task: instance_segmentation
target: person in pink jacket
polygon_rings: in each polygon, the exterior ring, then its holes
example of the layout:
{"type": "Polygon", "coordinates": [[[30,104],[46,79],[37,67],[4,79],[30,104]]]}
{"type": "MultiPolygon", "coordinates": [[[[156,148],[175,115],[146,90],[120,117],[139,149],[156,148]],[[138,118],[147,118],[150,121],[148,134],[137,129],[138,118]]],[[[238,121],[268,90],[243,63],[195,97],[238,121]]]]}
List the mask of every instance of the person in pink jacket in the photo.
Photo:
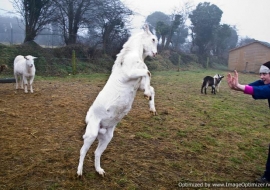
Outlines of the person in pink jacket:
{"type": "MultiPolygon", "coordinates": [[[[233,76],[229,73],[227,76],[227,82],[229,87],[233,90],[240,91],[246,94],[251,95],[255,99],[268,99],[268,104],[270,109],[270,61],[267,62],[263,64],[262,64],[259,71],[260,75],[260,80],[258,80],[246,85],[240,84],[238,80],[238,75],[237,71],[234,71],[234,75],[233,76]]],[[[270,146],[269,144],[268,156],[266,164],[266,168],[264,173],[260,178],[255,181],[265,183],[270,182],[270,146]]]]}

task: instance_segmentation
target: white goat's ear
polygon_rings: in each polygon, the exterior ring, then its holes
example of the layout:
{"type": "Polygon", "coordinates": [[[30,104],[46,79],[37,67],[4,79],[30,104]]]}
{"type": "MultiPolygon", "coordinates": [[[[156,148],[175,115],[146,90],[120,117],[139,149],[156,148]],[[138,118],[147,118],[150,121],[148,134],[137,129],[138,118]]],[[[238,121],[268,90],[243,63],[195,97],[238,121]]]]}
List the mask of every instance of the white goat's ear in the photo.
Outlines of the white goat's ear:
{"type": "Polygon", "coordinates": [[[144,25],[144,30],[147,34],[151,34],[149,27],[149,25],[147,24],[144,25]]]}
{"type": "Polygon", "coordinates": [[[33,59],[37,59],[39,57],[32,57],[33,59]]]}

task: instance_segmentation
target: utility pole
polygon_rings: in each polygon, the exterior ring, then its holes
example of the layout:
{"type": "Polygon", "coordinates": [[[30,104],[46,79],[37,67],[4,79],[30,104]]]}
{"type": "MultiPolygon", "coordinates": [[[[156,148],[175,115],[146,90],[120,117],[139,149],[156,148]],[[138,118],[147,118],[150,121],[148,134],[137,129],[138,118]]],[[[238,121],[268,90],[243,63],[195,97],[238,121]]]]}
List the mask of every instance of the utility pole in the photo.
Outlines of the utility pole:
{"type": "Polygon", "coordinates": [[[11,33],[11,45],[13,45],[13,30],[12,23],[10,23],[11,33]]]}

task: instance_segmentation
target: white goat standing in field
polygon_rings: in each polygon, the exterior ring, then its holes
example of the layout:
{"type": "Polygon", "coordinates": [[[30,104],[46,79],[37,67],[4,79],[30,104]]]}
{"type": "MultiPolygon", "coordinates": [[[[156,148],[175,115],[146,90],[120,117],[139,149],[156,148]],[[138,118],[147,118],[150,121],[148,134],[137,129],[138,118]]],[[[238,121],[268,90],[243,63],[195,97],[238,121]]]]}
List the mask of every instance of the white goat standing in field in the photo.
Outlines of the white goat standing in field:
{"type": "Polygon", "coordinates": [[[19,55],[14,59],[14,74],[16,82],[16,89],[18,89],[19,78],[20,76],[20,83],[21,89],[25,88],[24,89],[25,93],[28,93],[28,86],[27,88],[28,82],[28,77],[29,79],[30,92],[33,93],[33,90],[32,85],[35,75],[35,71],[36,71],[34,63],[34,59],[36,59],[37,58],[30,55],[25,56],[19,55]],[[24,84],[24,87],[23,86],[24,84]]]}
{"type": "Polygon", "coordinates": [[[105,172],[100,165],[100,159],[102,154],[113,137],[114,130],[117,124],[130,110],[138,89],[144,90],[144,95],[149,98],[150,112],[156,113],[154,102],[154,88],[150,86],[150,73],[144,61],[147,56],[155,56],[157,53],[157,43],[158,45],[157,37],[150,32],[147,25],[144,32],[131,36],[127,42],[123,46],[123,48],[118,55],[113,67],[112,72],[106,84],[89,109],[86,116],[85,121],[87,125],[85,134],[83,135],[84,143],[80,151],[80,158],[77,173],[80,177],[83,172],[83,163],[87,152],[94,141],[97,138],[99,142],[96,150],[95,151],[95,169],[100,175],[104,176],[105,172]]]}

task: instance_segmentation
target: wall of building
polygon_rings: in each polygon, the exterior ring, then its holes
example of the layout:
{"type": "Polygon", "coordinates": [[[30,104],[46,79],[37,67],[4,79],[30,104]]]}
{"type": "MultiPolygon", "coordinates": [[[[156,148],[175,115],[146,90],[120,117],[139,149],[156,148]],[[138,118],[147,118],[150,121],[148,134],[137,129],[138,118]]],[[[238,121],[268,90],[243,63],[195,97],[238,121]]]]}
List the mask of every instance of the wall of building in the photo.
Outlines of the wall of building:
{"type": "Polygon", "coordinates": [[[231,70],[235,70],[243,72],[253,72],[257,73],[258,72],[261,65],[262,64],[268,61],[270,61],[270,48],[266,46],[265,46],[258,42],[254,42],[254,43],[232,50],[229,52],[228,69],[231,70]]]}

